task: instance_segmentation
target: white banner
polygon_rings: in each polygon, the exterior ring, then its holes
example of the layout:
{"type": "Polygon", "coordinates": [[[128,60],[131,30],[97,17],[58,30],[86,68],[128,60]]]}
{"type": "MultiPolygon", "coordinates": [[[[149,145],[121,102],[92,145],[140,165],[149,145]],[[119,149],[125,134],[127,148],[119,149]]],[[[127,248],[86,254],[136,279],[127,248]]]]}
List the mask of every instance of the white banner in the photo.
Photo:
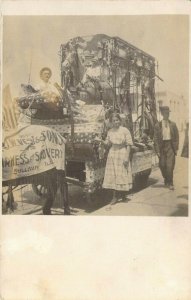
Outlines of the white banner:
{"type": "Polygon", "coordinates": [[[26,127],[18,129],[14,131],[6,133],[3,143],[2,167],[3,171],[3,181],[34,175],[49,170],[53,168],[65,170],[65,144],[66,140],[57,132],[47,127],[38,126],[34,125],[31,125],[26,127]]]}

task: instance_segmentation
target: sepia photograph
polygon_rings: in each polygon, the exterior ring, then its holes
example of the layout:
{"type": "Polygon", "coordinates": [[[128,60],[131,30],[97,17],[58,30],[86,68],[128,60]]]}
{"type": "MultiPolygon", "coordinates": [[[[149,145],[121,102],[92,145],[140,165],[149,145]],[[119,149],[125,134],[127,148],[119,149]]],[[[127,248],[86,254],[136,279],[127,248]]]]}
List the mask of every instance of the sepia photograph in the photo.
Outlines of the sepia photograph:
{"type": "Polygon", "coordinates": [[[117,300],[189,300],[191,293],[190,282],[191,246],[189,189],[191,180],[189,172],[190,68],[190,1],[152,0],[120,1],[81,1],[3,0],[1,8],[1,134],[2,140],[1,157],[2,161],[0,230],[1,242],[0,298],[6,300],[117,300]]]}
{"type": "Polygon", "coordinates": [[[3,72],[2,125],[3,133],[2,164],[2,215],[13,215],[128,216],[155,216],[188,217],[188,173],[189,137],[189,16],[175,15],[53,16],[3,16],[3,53],[2,68],[3,72]]]}

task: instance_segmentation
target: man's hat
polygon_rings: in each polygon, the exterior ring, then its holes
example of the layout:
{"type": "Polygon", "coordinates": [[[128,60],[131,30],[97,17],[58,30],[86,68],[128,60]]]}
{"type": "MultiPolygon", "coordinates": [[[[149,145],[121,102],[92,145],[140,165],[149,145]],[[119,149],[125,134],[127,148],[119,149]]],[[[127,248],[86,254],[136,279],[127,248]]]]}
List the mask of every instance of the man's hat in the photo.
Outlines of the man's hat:
{"type": "Polygon", "coordinates": [[[170,112],[169,106],[161,106],[160,109],[161,112],[167,111],[170,112]]]}
{"type": "Polygon", "coordinates": [[[50,68],[46,67],[45,67],[41,69],[40,72],[40,77],[44,71],[49,71],[51,77],[52,73],[52,72],[50,68]]]}

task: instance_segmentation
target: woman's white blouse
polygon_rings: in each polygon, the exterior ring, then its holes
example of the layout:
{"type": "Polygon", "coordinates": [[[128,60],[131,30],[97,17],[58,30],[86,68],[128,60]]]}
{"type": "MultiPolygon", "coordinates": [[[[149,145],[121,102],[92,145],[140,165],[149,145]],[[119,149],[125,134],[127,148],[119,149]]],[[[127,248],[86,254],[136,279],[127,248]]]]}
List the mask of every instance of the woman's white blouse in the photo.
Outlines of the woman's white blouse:
{"type": "Polygon", "coordinates": [[[108,131],[107,138],[106,137],[107,142],[112,144],[115,145],[119,145],[123,144],[128,145],[133,145],[132,138],[129,130],[125,127],[120,126],[117,130],[113,129],[113,128],[108,131]]]}

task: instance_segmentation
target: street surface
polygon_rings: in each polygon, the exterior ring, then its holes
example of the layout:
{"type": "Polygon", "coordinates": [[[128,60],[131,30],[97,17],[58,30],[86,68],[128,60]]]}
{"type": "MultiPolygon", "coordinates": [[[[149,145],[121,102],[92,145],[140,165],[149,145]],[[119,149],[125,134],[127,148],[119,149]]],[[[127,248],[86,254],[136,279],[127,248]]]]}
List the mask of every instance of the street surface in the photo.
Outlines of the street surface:
{"type": "MultiPolygon", "coordinates": [[[[81,215],[114,216],[188,216],[188,159],[178,156],[176,162],[174,177],[175,190],[173,192],[163,185],[163,180],[160,171],[157,167],[153,170],[149,178],[147,187],[139,191],[135,191],[129,195],[129,201],[124,202],[120,201],[111,207],[110,203],[112,196],[111,192],[104,190],[101,191],[95,195],[93,204],[89,205],[84,199],[83,192],[81,188],[73,185],[69,185],[69,192],[71,211],[72,215],[76,216],[81,215]]],[[[18,215],[25,214],[34,214],[38,215],[42,214],[42,210],[43,200],[34,194],[30,185],[29,185],[21,189],[18,187],[18,191],[14,191],[14,195],[17,209],[13,213],[18,215]]],[[[63,207],[62,202],[58,199],[56,199],[52,209],[52,214],[63,215],[63,207]]]]}

